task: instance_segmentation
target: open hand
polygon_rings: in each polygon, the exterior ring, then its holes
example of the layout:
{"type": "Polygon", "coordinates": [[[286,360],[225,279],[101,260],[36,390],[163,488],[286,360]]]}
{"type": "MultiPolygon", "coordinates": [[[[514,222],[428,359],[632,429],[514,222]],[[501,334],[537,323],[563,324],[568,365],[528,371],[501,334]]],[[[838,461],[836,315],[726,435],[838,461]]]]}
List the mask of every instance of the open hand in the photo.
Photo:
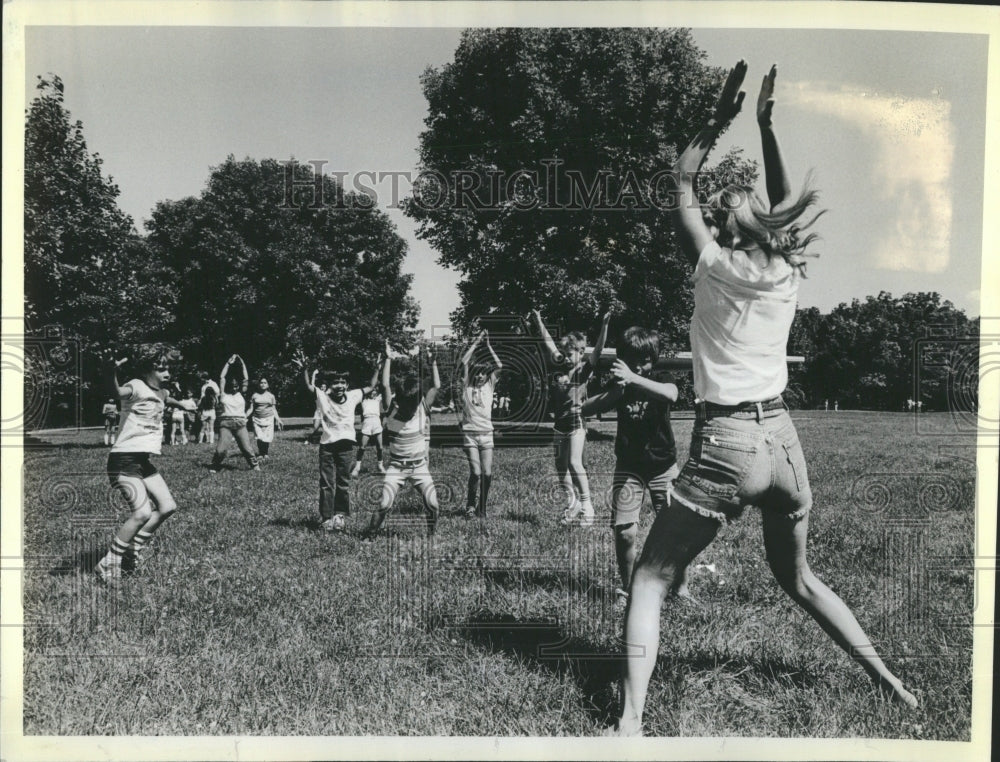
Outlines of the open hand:
{"type": "Polygon", "coordinates": [[[295,353],[292,358],[292,361],[299,370],[301,370],[305,367],[306,363],[306,358],[304,353],[302,349],[297,349],[295,353]]]}
{"type": "Polygon", "coordinates": [[[717,102],[713,118],[720,126],[727,124],[740,112],[746,93],[740,89],[747,71],[747,63],[741,59],[730,72],[717,102]]]}
{"type": "Polygon", "coordinates": [[[763,77],[761,88],[758,98],[757,105],[757,118],[758,124],[762,127],[767,127],[771,126],[772,120],[772,111],[774,104],[774,85],[776,74],[776,64],[771,67],[769,73],[763,77]]]}

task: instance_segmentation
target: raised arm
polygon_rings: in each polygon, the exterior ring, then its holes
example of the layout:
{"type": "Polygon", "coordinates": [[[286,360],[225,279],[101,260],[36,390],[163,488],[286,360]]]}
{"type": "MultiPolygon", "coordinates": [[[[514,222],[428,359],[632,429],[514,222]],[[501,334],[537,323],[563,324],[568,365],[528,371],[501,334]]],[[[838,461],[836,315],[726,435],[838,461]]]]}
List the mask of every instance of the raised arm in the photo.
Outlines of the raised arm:
{"type": "Polygon", "coordinates": [[[225,363],[220,374],[219,385],[220,395],[226,393],[226,380],[230,366],[230,365],[234,363],[236,359],[236,355],[234,353],[225,363]]]}
{"type": "Polygon", "coordinates": [[[468,375],[469,371],[469,364],[480,342],[486,334],[486,330],[482,330],[473,341],[460,359],[460,363],[462,367],[463,375],[463,383],[468,385],[469,381],[468,375]]]}
{"type": "Polygon", "coordinates": [[[543,342],[555,362],[560,362],[563,357],[545,326],[539,311],[536,309],[531,311],[536,319],[543,342]]]}
{"type": "Polygon", "coordinates": [[[127,362],[127,357],[120,360],[115,360],[113,356],[109,354],[105,359],[107,371],[108,387],[110,392],[119,400],[129,397],[132,393],[132,389],[130,385],[120,386],[118,380],[117,374],[118,368],[127,362]]]}
{"type": "Polygon", "coordinates": [[[778,142],[772,123],[772,112],[774,104],[774,83],[776,75],[776,65],[772,65],[769,74],[764,76],[757,104],[757,121],[760,128],[766,186],[768,197],[772,212],[779,211],[792,195],[791,187],[778,142]]]}
{"type": "Polygon", "coordinates": [[[603,315],[601,328],[593,350],[590,356],[590,363],[592,367],[599,368],[600,359],[606,342],[611,315],[611,311],[607,310],[603,315]]]}
{"type": "Polygon", "coordinates": [[[238,355],[234,355],[238,360],[242,369],[242,373],[241,392],[245,393],[248,388],[249,376],[247,368],[245,363],[242,358],[238,355]]]}
{"type": "Polygon", "coordinates": [[[671,219],[682,246],[691,261],[696,263],[701,252],[713,239],[712,233],[705,222],[695,188],[695,179],[719,134],[740,111],[745,94],[740,88],[746,74],[747,64],[741,60],[730,72],[716,106],[714,114],[678,157],[671,179],[675,185],[677,204],[671,211],[671,219]]]}
{"type": "Polygon", "coordinates": [[[678,390],[675,384],[664,382],[659,382],[633,372],[623,360],[617,358],[610,371],[621,387],[632,385],[645,391],[648,396],[671,402],[676,402],[678,395],[678,390]]]}
{"type": "Polygon", "coordinates": [[[382,385],[383,405],[387,410],[392,398],[390,382],[391,372],[391,359],[392,353],[388,340],[386,340],[385,349],[385,360],[382,367],[382,377],[381,381],[382,385]]]}
{"type": "Polygon", "coordinates": [[[436,359],[436,354],[433,349],[429,348],[428,351],[430,357],[432,373],[432,387],[426,392],[424,400],[427,407],[430,408],[441,386],[441,381],[438,367],[436,359]]]}
{"type": "Polygon", "coordinates": [[[493,361],[494,369],[491,373],[491,382],[495,384],[499,375],[499,373],[503,366],[498,356],[494,350],[489,339],[488,333],[484,330],[485,338],[485,343],[493,361]]]}
{"type": "Polygon", "coordinates": [[[310,393],[315,393],[315,380],[317,372],[314,370],[311,378],[307,367],[305,355],[300,348],[295,354],[292,359],[293,364],[302,372],[305,384],[310,393]]]}

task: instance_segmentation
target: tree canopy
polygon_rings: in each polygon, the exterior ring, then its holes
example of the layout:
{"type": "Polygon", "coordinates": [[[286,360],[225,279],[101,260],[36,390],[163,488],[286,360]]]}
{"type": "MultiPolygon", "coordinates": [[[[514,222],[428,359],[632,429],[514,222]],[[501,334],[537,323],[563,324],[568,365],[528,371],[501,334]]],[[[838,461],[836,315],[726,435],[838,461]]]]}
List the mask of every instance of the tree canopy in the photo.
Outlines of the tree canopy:
{"type": "MultiPolygon", "coordinates": [[[[595,327],[603,308],[612,307],[616,314],[611,335],[633,323],[658,328],[670,341],[684,342],[693,302],[688,284],[690,266],[678,248],[669,225],[665,173],[696,128],[711,114],[724,71],[708,66],[687,30],[623,29],[495,29],[464,32],[452,63],[426,71],[421,80],[429,110],[420,139],[420,177],[404,210],[418,222],[418,234],[438,250],[440,263],[461,272],[460,305],[452,317],[457,329],[468,331],[477,317],[494,312],[518,315],[540,306],[546,317],[568,329],[595,327]]],[[[708,186],[726,180],[754,182],[757,166],[732,153],[709,172],[708,186]]]]}
{"type": "Polygon", "coordinates": [[[418,309],[409,292],[411,277],[401,271],[407,246],[385,214],[347,193],[342,204],[320,204],[286,196],[289,176],[297,189],[309,189],[317,178],[323,185],[324,198],[337,199],[342,190],[331,176],[315,177],[312,165],[272,160],[236,160],[231,156],[212,171],[201,197],[158,203],[147,223],[149,244],[171,274],[163,286],[175,294],[173,338],[188,360],[215,375],[228,355],[236,351],[245,359],[253,376],[269,375],[278,394],[299,378],[290,371],[292,353],[300,347],[317,367],[339,367],[352,373],[355,383],[369,378],[375,354],[388,338],[401,349],[412,345],[418,309]]]}

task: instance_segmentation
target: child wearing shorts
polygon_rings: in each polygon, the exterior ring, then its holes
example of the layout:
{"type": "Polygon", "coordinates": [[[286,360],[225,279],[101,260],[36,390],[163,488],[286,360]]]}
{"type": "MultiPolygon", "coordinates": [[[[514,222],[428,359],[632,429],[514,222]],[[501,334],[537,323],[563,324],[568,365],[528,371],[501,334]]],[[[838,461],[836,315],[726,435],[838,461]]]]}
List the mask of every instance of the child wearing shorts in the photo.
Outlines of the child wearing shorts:
{"type": "Polygon", "coordinates": [[[220,395],[221,413],[219,417],[220,434],[210,469],[211,473],[217,473],[226,457],[230,440],[234,440],[252,470],[259,471],[260,467],[256,457],[250,448],[249,435],[247,429],[247,408],[243,393],[247,391],[248,381],[247,368],[242,358],[235,354],[228,359],[221,372],[219,387],[225,391],[220,395]],[[241,378],[227,378],[230,366],[239,361],[242,371],[241,378]]]}
{"type": "Polygon", "coordinates": [[[582,412],[582,405],[587,396],[587,384],[599,362],[605,341],[610,320],[610,311],[604,314],[599,336],[591,355],[585,358],[586,340],[582,333],[574,330],[563,337],[558,348],[546,328],[538,310],[533,310],[541,336],[556,370],[550,382],[550,403],[555,415],[553,441],[556,470],[566,498],[566,505],[560,522],[565,526],[578,525],[584,527],[592,526],[595,519],[587,474],[583,464],[583,456],[586,434],[582,412]]]}
{"type": "Polygon", "coordinates": [[[371,390],[363,398],[361,403],[362,413],[361,430],[358,439],[357,460],[351,475],[355,476],[360,473],[365,450],[370,440],[374,438],[377,461],[377,468],[380,473],[385,473],[385,467],[383,463],[382,420],[382,395],[376,384],[381,371],[381,357],[376,360],[375,370],[370,384],[371,390]]]}
{"type": "Polygon", "coordinates": [[[257,382],[258,390],[251,397],[251,419],[258,451],[258,458],[266,461],[269,457],[269,449],[274,437],[275,426],[280,430],[284,427],[276,406],[276,398],[269,390],[269,385],[266,379],[262,378],[257,382]]]}
{"type": "MultiPolygon", "coordinates": [[[[659,335],[654,331],[634,326],[624,332],[617,348],[617,358],[611,369],[613,380],[610,388],[586,401],[583,407],[584,415],[617,409],[617,429],[615,445],[616,464],[612,484],[612,527],[621,585],[616,591],[617,604],[624,606],[627,600],[637,553],[638,522],[645,492],[649,491],[654,515],[669,504],[674,481],[678,473],[675,442],[671,425],[671,408],[678,395],[677,387],[662,374],[653,371],[653,366],[659,356],[659,335]]],[[[684,587],[678,594],[687,594],[684,587]]]]}
{"type": "Polygon", "coordinates": [[[466,454],[470,470],[467,486],[467,497],[465,513],[466,518],[485,517],[488,493],[491,485],[494,444],[492,416],[492,403],[494,399],[494,390],[502,365],[491,345],[487,330],[482,330],[461,358],[463,388],[461,400],[461,424],[464,450],[466,454]],[[478,363],[470,370],[470,363],[479,345],[483,339],[492,359],[492,364],[478,363]],[[477,487],[480,497],[477,504],[477,487]]]}
{"type": "Polygon", "coordinates": [[[162,476],[151,462],[149,456],[161,454],[164,409],[180,405],[165,388],[170,379],[169,362],[176,354],[160,344],[144,348],[135,366],[137,376],[119,386],[117,372],[128,360],[107,359],[107,375],[109,383],[122,407],[122,418],[119,434],[109,454],[107,469],[110,484],[124,496],[132,513],[116,533],[110,548],[93,569],[98,579],[114,589],[120,585],[124,560],[133,566],[137,564],[143,550],[159,526],[176,510],[177,506],[162,476]]]}
{"type": "Polygon", "coordinates": [[[386,421],[386,428],[391,436],[389,444],[389,462],[385,473],[382,494],[379,508],[373,514],[365,536],[370,539],[376,536],[393,504],[400,488],[409,482],[415,485],[420,491],[424,502],[428,534],[434,534],[439,510],[435,486],[428,467],[425,431],[430,409],[440,387],[440,378],[435,355],[431,354],[432,382],[426,393],[422,391],[422,380],[417,369],[410,368],[390,385],[391,363],[392,353],[387,341],[385,362],[382,371],[383,396],[394,406],[386,421]]]}
{"type": "Polygon", "coordinates": [[[104,444],[107,446],[114,444],[118,425],[118,409],[116,404],[114,398],[110,398],[103,406],[102,410],[102,414],[104,421],[104,444]]]}

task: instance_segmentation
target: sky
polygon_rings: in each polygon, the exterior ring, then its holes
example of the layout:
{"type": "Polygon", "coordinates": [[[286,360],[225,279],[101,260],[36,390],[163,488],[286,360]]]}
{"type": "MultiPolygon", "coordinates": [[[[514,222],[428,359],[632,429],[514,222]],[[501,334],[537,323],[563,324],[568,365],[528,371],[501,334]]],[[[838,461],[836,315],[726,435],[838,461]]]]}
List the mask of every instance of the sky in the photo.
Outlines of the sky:
{"type": "MultiPolygon", "coordinates": [[[[779,67],[775,121],[794,186],[811,170],[826,213],[819,228],[822,240],[800,291],[800,305],[828,311],[840,303],[886,291],[898,296],[910,291],[937,291],[971,316],[978,315],[982,247],[987,49],[986,35],[848,30],[695,28],[692,34],[712,65],[731,66],[740,56],[749,62],[745,112],[720,141],[716,156],[731,146],[742,146],[749,158],[760,158],[759,139],[752,114],[760,79],[774,61],[779,67]]],[[[26,98],[33,98],[38,75],[57,73],[65,84],[65,104],[122,192],[118,203],[140,229],[158,201],[200,194],[212,168],[228,156],[323,161],[326,171],[417,172],[417,144],[427,110],[418,79],[427,66],[440,67],[452,59],[461,31],[453,28],[37,27],[25,30],[26,98]]],[[[413,294],[421,306],[420,328],[435,335],[446,331],[450,312],[458,305],[458,273],[440,267],[429,244],[416,239],[416,225],[395,208],[385,210],[410,248],[403,270],[414,274],[413,294]]],[[[388,181],[376,185],[382,208],[393,202],[388,181]]]]}

